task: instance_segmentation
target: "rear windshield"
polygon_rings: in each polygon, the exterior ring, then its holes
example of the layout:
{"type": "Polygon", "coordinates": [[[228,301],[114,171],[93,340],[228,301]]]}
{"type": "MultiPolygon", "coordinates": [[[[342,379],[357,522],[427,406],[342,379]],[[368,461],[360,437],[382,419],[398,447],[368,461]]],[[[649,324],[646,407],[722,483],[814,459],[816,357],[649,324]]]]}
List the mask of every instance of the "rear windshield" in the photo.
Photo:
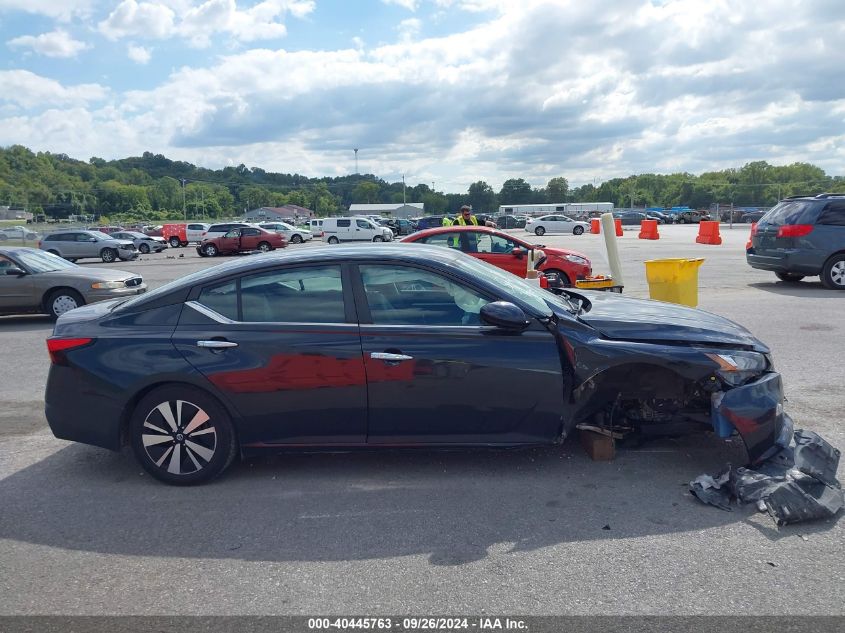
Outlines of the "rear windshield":
{"type": "Polygon", "coordinates": [[[766,224],[778,226],[783,225],[791,225],[801,223],[806,214],[812,207],[813,203],[805,201],[785,201],[774,207],[761,218],[760,224],[766,224]]]}

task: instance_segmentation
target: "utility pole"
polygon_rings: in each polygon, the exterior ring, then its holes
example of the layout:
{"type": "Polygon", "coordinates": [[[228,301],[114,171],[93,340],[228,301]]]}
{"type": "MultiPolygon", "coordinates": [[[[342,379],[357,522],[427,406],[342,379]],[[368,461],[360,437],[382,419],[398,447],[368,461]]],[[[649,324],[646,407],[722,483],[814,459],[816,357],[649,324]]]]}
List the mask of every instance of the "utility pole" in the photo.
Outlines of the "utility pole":
{"type": "Polygon", "coordinates": [[[186,192],[185,194],[186,179],[180,179],[182,187],[183,209],[183,217],[185,221],[187,221],[186,202],[186,192]]]}
{"type": "Polygon", "coordinates": [[[355,155],[355,172],[356,176],[359,172],[358,167],[358,153],[359,149],[358,148],[354,148],[353,150],[355,155]]]}
{"type": "Polygon", "coordinates": [[[406,203],[406,191],[405,186],[406,188],[405,181],[405,176],[403,172],[402,176],[403,188],[403,207],[406,203]]]}

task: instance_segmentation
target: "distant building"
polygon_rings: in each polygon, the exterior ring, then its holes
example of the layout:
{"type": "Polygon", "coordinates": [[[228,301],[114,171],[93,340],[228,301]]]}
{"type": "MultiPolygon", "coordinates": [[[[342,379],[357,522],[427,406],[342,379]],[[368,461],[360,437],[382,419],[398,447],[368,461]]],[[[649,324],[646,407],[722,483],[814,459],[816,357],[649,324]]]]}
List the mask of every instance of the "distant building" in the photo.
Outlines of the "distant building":
{"type": "Polygon", "coordinates": [[[408,218],[420,216],[424,214],[424,203],[395,203],[391,204],[351,204],[349,210],[350,215],[385,215],[396,218],[408,218]]]}
{"type": "Polygon", "coordinates": [[[251,221],[289,221],[301,218],[310,218],[314,216],[314,211],[297,205],[289,204],[279,207],[262,207],[250,210],[245,214],[244,219],[251,221]]]}

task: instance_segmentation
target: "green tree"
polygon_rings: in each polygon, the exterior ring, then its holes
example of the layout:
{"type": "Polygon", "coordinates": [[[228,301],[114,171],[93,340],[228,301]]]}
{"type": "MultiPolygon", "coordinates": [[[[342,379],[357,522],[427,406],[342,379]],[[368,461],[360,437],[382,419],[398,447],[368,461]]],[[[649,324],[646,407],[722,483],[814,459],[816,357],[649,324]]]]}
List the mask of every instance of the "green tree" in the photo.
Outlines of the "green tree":
{"type": "Polygon", "coordinates": [[[380,189],[379,185],[373,182],[366,181],[358,184],[353,191],[352,194],[353,201],[357,203],[372,203],[379,198],[378,197],[380,189]]]}
{"type": "Polygon", "coordinates": [[[547,202],[551,203],[566,202],[569,191],[569,185],[567,179],[564,177],[556,177],[549,180],[545,188],[546,198],[547,202]]]}
{"type": "Polygon", "coordinates": [[[489,184],[483,181],[477,181],[470,185],[468,191],[469,198],[468,202],[474,210],[479,212],[486,211],[491,211],[495,209],[497,200],[495,192],[489,184]]]}
{"type": "Polygon", "coordinates": [[[526,204],[531,202],[532,198],[532,189],[529,183],[521,178],[516,179],[509,179],[504,182],[498,196],[501,204],[526,204]]]}

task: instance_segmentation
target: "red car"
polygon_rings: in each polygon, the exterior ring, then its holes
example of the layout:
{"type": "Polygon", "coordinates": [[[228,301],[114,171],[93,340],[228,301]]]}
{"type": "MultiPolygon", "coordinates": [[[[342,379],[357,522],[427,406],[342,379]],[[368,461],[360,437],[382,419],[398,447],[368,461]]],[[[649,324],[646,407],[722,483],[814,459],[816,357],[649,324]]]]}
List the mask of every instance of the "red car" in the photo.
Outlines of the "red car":
{"type": "Polygon", "coordinates": [[[205,240],[197,246],[198,255],[212,257],[221,254],[225,254],[254,251],[268,252],[280,248],[284,248],[287,244],[285,237],[281,234],[256,227],[234,228],[222,236],[205,240]]]}
{"type": "Polygon", "coordinates": [[[432,228],[414,233],[402,239],[401,242],[416,242],[455,248],[521,277],[527,277],[527,251],[534,249],[541,248],[546,257],[537,268],[542,272],[559,274],[564,285],[569,286],[573,285],[575,280],[584,278],[591,275],[591,262],[587,256],[577,251],[534,245],[514,236],[492,228],[477,226],[452,226],[432,228]]]}

